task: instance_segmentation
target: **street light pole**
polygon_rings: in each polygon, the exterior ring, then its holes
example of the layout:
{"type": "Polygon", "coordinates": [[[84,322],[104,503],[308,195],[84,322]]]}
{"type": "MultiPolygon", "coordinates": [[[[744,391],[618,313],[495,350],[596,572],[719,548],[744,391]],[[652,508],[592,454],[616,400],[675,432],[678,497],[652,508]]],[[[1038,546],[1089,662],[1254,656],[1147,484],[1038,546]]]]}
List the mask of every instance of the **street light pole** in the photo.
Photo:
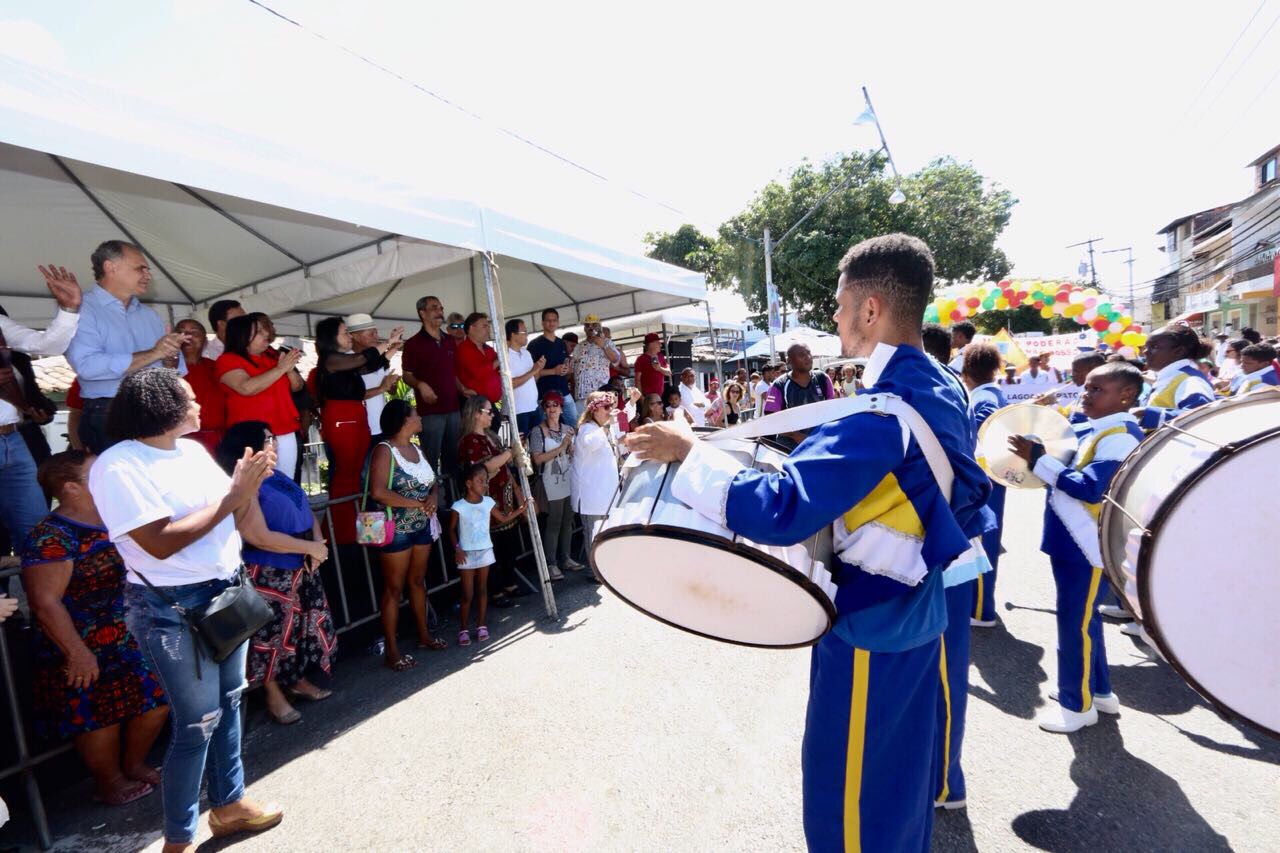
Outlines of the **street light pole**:
{"type": "Polygon", "coordinates": [[[772,280],[772,254],[773,248],[770,229],[766,226],[763,231],[766,295],[766,320],[768,327],[770,352],[768,361],[771,365],[776,358],[775,329],[773,319],[773,309],[778,300],[777,292],[772,280]]]}
{"type": "Polygon", "coordinates": [[[1123,248],[1108,250],[1103,250],[1099,253],[1105,254],[1123,252],[1127,252],[1127,258],[1124,262],[1128,267],[1129,300],[1128,305],[1131,317],[1135,309],[1134,298],[1133,267],[1134,262],[1132,250],[1132,246],[1123,248]]]}

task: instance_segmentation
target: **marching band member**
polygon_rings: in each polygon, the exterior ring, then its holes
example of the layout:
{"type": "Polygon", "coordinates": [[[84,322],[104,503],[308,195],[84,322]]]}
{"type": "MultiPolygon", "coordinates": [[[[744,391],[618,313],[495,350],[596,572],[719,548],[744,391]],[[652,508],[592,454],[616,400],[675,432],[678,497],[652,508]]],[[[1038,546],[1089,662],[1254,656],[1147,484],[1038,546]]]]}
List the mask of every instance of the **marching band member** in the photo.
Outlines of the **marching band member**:
{"type": "MultiPolygon", "coordinates": [[[[986,507],[972,518],[965,531],[971,540],[980,539],[980,545],[962,555],[944,571],[943,580],[948,622],[940,645],[938,726],[936,738],[936,807],[951,810],[963,808],[967,803],[966,786],[961,762],[969,688],[970,624],[979,585],[993,577],[1000,547],[1000,523],[1003,510],[1004,488],[993,483],[986,507]]],[[[962,377],[971,425],[969,444],[980,467],[983,463],[976,455],[976,431],[990,414],[1005,404],[1004,396],[993,383],[1001,361],[998,348],[989,343],[972,343],[965,350],[962,377]],[[988,394],[988,384],[995,394],[988,394]]],[[[929,329],[927,325],[921,335],[927,336],[929,329]]],[[[993,611],[989,625],[995,624],[993,611]]]]}
{"type": "Polygon", "coordinates": [[[1048,484],[1041,550],[1049,556],[1057,590],[1057,688],[1049,697],[1057,701],[1042,713],[1037,721],[1043,730],[1067,734],[1098,722],[1098,712],[1118,713],[1119,703],[1111,689],[1097,601],[1107,586],[1103,574],[1097,524],[1102,498],[1121,463],[1144,437],[1130,410],[1142,387],[1141,372],[1127,364],[1113,361],[1095,369],[1088,375],[1081,401],[1089,423],[1078,430],[1081,441],[1070,466],[1044,454],[1044,447],[1022,435],[1009,438],[1010,449],[1032,464],[1034,473],[1048,484]]]}
{"type": "Polygon", "coordinates": [[[1178,414],[1212,402],[1215,398],[1213,388],[1193,363],[1201,355],[1202,343],[1195,331],[1182,324],[1172,324],[1156,332],[1148,339],[1145,350],[1147,366],[1156,372],[1156,380],[1151,392],[1141,406],[1133,412],[1144,430],[1153,431],[1178,414]]]}
{"type": "Polygon", "coordinates": [[[805,833],[810,850],[928,851],[934,807],[934,738],[939,687],[940,640],[946,621],[941,570],[971,546],[964,530],[989,495],[989,481],[971,457],[971,428],[957,382],[921,350],[920,327],[933,279],[933,257],[922,240],[891,234],[856,244],[841,261],[835,318],[846,356],[868,356],[862,394],[895,394],[920,416],[943,448],[954,471],[951,502],[946,501],[914,432],[899,418],[871,412],[856,413],[816,427],[793,451],[780,474],[751,470],[678,423],[642,426],[628,441],[640,458],[683,462],[673,482],[673,494],[706,517],[767,545],[799,543],[829,523],[834,525],[837,624],[813,649],[809,701],[802,755],[805,833]]]}
{"type": "MultiPolygon", "coordinates": [[[[1072,383],[1077,389],[1082,389],[1090,372],[1108,361],[1106,354],[1100,351],[1094,350],[1076,355],[1072,361],[1072,383]]],[[[1065,416],[1074,427],[1087,422],[1088,418],[1084,414],[1081,407],[1079,397],[1075,401],[1066,406],[1059,407],[1059,412],[1065,416]]]]}
{"type": "MultiPolygon", "coordinates": [[[[971,344],[966,349],[962,378],[969,391],[970,400],[969,409],[976,432],[991,414],[1009,404],[996,380],[1001,360],[998,348],[990,344],[971,344]]],[[[968,624],[978,627],[994,627],[996,623],[995,590],[998,565],[1002,542],[1002,528],[1006,490],[1005,486],[993,483],[991,495],[987,503],[995,517],[995,527],[983,534],[983,547],[993,569],[973,580],[972,595],[967,612],[972,614],[968,624]]]]}
{"type": "Polygon", "coordinates": [[[1280,386],[1280,378],[1273,363],[1276,357],[1276,348],[1267,344],[1251,344],[1243,349],[1241,356],[1242,380],[1232,395],[1239,396],[1262,386],[1280,386]]]}

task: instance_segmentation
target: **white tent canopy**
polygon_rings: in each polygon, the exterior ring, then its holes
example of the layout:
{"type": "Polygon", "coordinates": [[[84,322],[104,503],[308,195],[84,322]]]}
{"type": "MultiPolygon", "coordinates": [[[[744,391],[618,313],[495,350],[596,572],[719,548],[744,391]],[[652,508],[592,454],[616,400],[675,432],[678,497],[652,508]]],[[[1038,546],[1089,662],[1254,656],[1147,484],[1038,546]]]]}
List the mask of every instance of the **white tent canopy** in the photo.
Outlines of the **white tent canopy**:
{"type": "MultiPolygon", "coordinates": [[[[610,319],[607,324],[614,342],[628,342],[641,339],[648,333],[665,333],[670,336],[707,335],[712,327],[719,333],[729,333],[736,337],[745,330],[747,324],[723,319],[712,314],[713,326],[709,324],[705,304],[695,304],[680,307],[642,313],[610,319]]],[[[582,334],[582,325],[578,324],[563,330],[582,334]]],[[[532,326],[531,332],[536,335],[537,323],[532,326]]]]}
{"type": "MultiPolygon", "coordinates": [[[[811,354],[817,358],[832,358],[841,356],[841,344],[838,336],[808,327],[800,326],[775,336],[774,341],[778,352],[785,353],[788,348],[796,344],[802,344],[808,347],[811,354]]],[[[765,338],[753,344],[746,349],[744,354],[747,358],[770,357],[769,339],[765,338]]]]}
{"type": "MultiPolygon", "coordinates": [[[[360,161],[329,159],[302,134],[291,148],[257,136],[258,127],[221,125],[116,91],[95,80],[0,55],[0,295],[14,319],[42,327],[53,310],[35,265],[52,262],[69,267],[86,286],[92,279],[87,256],[103,238],[133,239],[151,258],[154,276],[149,299],[170,319],[199,315],[217,298],[234,298],[273,315],[282,334],[307,334],[313,315],[371,312],[383,326],[416,322],[415,301],[428,293],[440,296],[448,311],[488,311],[478,252],[495,254],[507,317],[534,317],[543,307],[556,307],[568,324],[590,313],[613,318],[704,299],[706,285],[701,275],[518,219],[465,197],[443,197],[400,149],[380,151],[382,137],[370,138],[360,161]]],[[[458,172],[483,170],[479,164],[455,164],[458,172]]],[[[433,157],[425,145],[417,157],[433,157]]]]}

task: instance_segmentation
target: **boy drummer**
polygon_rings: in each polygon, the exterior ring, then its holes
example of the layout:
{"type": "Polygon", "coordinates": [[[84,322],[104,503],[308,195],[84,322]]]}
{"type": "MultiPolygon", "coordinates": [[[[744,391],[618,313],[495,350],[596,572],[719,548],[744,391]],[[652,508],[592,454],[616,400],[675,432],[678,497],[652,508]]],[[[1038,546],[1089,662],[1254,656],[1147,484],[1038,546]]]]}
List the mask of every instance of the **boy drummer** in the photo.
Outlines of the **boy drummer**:
{"type": "Polygon", "coordinates": [[[1098,712],[1118,713],[1120,703],[1111,690],[1103,640],[1102,622],[1096,610],[1099,597],[1106,590],[1098,534],[1098,517],[1103,497],[1121,463],[1144,437],[1137,420],[1130,412],[1142,389],[1142,373],[1126,363],[1114,362],[1096,368],[1088,374],[1080,402],[1088,423],[1077,428],[1080,442],[1070,465],[1045,454],[1043,446],[1021,435],[1009,439],[1010,449],[1032,464],[1034,473],[1049,485],[1041,550],[1049,555],[1057,592],[1057,690],[1050,693],[1051,704],[1037,719],[1042,730],[1067,734],[1098,722],[1098,712]]]}

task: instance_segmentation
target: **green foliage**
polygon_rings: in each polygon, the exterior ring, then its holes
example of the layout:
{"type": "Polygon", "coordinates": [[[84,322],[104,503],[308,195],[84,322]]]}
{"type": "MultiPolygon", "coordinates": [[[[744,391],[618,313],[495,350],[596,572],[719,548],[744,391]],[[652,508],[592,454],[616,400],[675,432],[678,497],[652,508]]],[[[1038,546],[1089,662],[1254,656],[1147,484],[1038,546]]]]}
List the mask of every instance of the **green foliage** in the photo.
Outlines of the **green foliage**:
{"type": "Polygon", "coordinates": [[[899,231],[923,238],[933,250],[939,281],[1006,278],[1012,265],[995,243],[1010,218],[1015,200],[1010,193],[989,182],[972,167],[944,157],[901,180],[906,202],[893,206],[887,201],[895,186],[882,154],[853,153],[819,165],[805,161],[791,173],[785,184],[772,180],[743,211],[722,224],[714,241],[687,224],[674,232],[646,235],[650,256],[705,273],[713,287],[736,287],[758,318],[765,313],[762,232],[767,225],[777,241],[832,189],[846,183],[773,252],[773,278],[785,306],[797,309],[801,323],[831,330],[838,262],[850,246],[865,238],[899,231]]]}
{"type": "Polygon", "coordinates": [[[1057,316],[1046,320],[1037,308],[1030,305],[1023,305],[1016,309],[984,311],[972,317],[972,321],[980,333],[993,335],[1006,328],[1013,334],[1024,332],[1042,332],[1046,334],[1054,334],[1074,332],[1084,328],[1071,319],[1057,316]]]}

